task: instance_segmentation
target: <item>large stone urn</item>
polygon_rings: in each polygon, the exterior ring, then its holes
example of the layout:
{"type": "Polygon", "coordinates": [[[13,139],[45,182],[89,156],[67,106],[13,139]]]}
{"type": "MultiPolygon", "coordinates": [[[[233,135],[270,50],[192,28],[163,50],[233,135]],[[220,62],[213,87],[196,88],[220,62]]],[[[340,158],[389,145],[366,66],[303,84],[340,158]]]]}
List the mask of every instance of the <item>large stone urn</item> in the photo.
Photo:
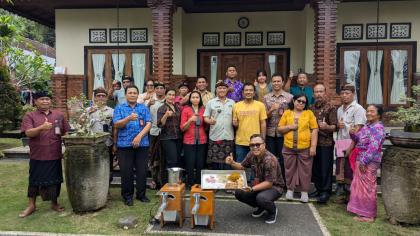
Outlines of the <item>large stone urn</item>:
{"type": "Polygon", "coordinates": [[[397,222],[409,224],[420,224],[420,133],[412,133],[401,130],[391,130],[390,139],[393,145],[386,149],[383,156],[382,169],[382,195],[386,212],[390,218],[391,222],[397,222]]]}
{"type": "Polygon", "coordinates": [[[105,144],[105,140],[108,138],[109,134],[102,133],[104,134],[97,134],[94,136],[74,136],[68,135],[63,137],[66,148],[64,158],[65,181],[70,202],[74,212],[84,212],[97,210],[105,206],[109,187],[110,168],[108,147],[105,144]]]}

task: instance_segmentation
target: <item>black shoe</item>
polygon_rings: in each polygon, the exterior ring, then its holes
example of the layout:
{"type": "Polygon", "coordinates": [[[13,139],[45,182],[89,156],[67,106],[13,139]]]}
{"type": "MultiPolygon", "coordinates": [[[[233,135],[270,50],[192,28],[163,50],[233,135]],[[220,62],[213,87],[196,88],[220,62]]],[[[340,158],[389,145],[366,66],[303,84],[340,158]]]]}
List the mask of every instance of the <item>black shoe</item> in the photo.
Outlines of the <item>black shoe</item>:
{"type": "Polygon", "coordinates": [[[142,197],[138,197],[135,199],[137,199],[141,202],[148,203],[151,201],[146,197],[148,196],[144,196],[142,197]]]}
{"type": "Polygon", "coordinates": [[[126,199],[124,202],[125,205],[129,206],[133,206],[133,200],[131,199],[126,199]]]}
{"type": "Polygon", "coordinates": [[[329,201],[330,195],[327,193],[321,193],[317,199],[317,202],[320,203],[327,203],[328,199],[329,201]]]}
{"type": "Polygon", "coordinates": [[[272,224],[276,222],[277,212],[278,211],[276,207],[275,213],[268,214],[266,218],[265,223],[270,224],[272,224]]]}
{"type": "Polygon", "coordinates": [[[265,209],[258,207],[257,210],[256,210],[252,213],[252,217],[257,218],[261,217],[265,212],[265,209]]]}
{"type": "Polygon", "coordinates": [[[320,193],[317,191],[313,191],[315,192],[312,192],[308,195],[310,199],[311,198],[316,198],[320,196],[320,193]]]}

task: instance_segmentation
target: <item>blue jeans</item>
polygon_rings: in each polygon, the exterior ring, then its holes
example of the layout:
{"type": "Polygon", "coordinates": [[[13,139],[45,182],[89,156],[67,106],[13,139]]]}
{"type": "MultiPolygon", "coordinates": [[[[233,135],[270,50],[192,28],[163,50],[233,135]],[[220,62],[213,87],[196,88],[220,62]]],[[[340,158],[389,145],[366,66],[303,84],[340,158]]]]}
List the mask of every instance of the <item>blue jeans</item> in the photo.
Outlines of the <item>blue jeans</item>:
{"type": "Polygon", "coordinates": [[[236,162],[240,163],[244,160],[246,156],[249,152],[250,150],[249,146],[237,145],[236,143],[235,147],[236,157],[236,162]]]}

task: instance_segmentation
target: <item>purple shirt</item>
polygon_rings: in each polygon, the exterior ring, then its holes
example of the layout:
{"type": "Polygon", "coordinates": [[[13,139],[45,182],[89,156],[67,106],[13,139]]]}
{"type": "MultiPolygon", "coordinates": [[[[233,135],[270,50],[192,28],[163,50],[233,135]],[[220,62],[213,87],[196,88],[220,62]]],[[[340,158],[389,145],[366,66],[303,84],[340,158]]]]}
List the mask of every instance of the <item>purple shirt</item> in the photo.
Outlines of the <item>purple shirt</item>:
{"type": "Polygon", "coordinates": [[[232,92],[228,92],[227,97],[235,101],[236,102],[238,102],[242,100],[242,90],[244,85],[238,80],[237,80],[233,82],[232,81],[231,79],[225,79],[225,81],[224,81],[229,87],[233,87],[234,91],[232,92]]]}
{"type": "Polygon", "coordinates": [[[361,162],[362,165],[367,165],[371,162],[375,162],[380,163],[382,155],[381,154],[382,149],[382,145],[385,139],[385,130],[383,124],[380,122],[376,122],[376,123],[364,125],[356,134],[351,135],[352,140],[356,143],[355,148],[361,149],[356,159],[361,162]]]}
{"type": "Polygon", "coordinates": [[[56,120],[62,135],[64,135],[70,128],[70,127],[63,113],[59,111],[54,110],[50,110],[47,115],[39,110],[27,113],[24,117],[22,121],[21,128],[21,132],[24,132],[30,129],[38,127],[44,123],[46,117],[49,122],[53,124],[53,127],[49,130],[41,131],[39,135],[35,137],[29,138],[30,155],[30,159],[39,160],[56,160],[62,158],[61,140],[61,136],[55,134],[55,128],[56,120]]]}

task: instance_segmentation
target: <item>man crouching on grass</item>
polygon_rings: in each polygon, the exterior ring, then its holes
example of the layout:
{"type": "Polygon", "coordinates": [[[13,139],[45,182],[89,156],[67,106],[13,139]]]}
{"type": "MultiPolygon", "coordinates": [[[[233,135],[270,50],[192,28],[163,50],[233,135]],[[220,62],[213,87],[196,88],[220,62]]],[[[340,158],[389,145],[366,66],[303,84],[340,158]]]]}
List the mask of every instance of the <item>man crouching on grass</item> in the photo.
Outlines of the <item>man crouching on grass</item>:
{"type": "Polygon", "coordinates": [[[29,199],[28,207],[18,215],[23,218],[32,214],[36,209],[35,201],[39,194],[44,201],[51,201],[51,209],[58,212],[64,211],[63,207],[59,205],[57,200],[60,194],[61,184],[63,181],[61,160],[62,156],[61,136],[65,134],[70,128],[70,127],[63,113],[52,109],[52,103],[51,96],[46,92],[38,92],[34,94],[37,110],[26,114],[22,121],[21,128],[21,132],[25,134],[29,139],[30,154],[29,169],[29,185],[27,195],[29,199]]]}
{"type": "Polygon", "coordinates": [[[257,208],[252,214],[253,217],[258,218],[267,213],[265,222],[268,224],[276,223],[277,211],[274,201],[278,199],[282,194],[284,186],[284,182],[282,176],[281,169],[277,159],[273,154],[266,150],[264,138],[258,134],[253,134],[250,139],[250,151],[242,162],[243,163],[238,163],[233,160],[232,153],[225,160],[226,164],[231,165],[234,169],[243,170],[246,168],[251,168],[255,176],[254,182],[252,187],[247,187],[243,190],[236,190],[235,195],[236,199],[251,206],[252,207],[257,208]]]}

